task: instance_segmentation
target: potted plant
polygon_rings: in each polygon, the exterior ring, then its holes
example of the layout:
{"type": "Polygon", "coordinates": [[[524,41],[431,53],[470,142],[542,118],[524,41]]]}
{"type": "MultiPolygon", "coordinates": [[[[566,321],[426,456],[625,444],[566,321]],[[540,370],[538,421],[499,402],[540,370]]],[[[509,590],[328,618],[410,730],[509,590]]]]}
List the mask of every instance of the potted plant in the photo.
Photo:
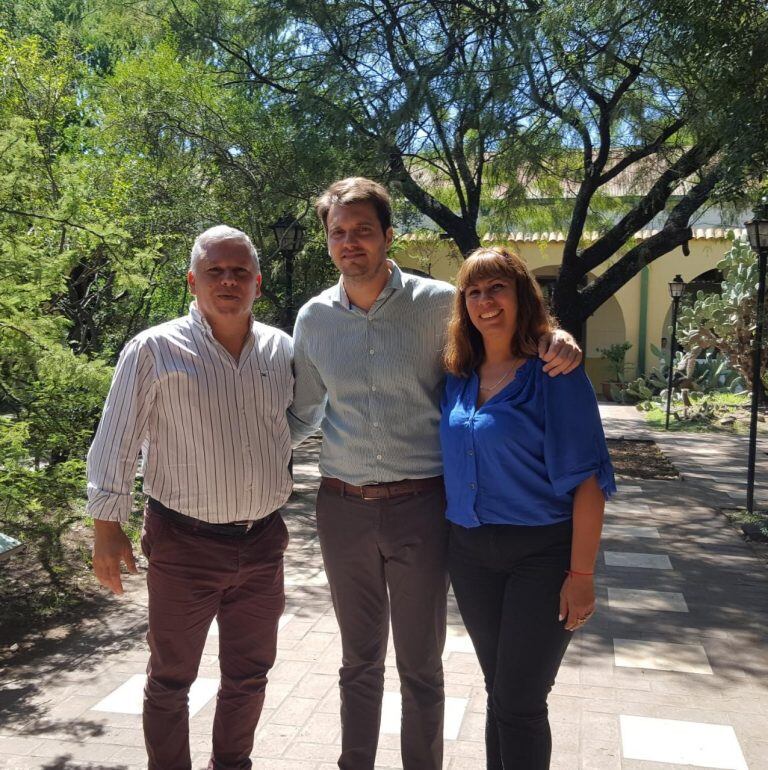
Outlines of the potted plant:
{"type": "Polygon", "coordinates": [[[613,389],[621,390],[625,383],[623,377],[626,366],[625,360],[627,351],[633,346],[630,342],[626,341],[621,343],[615,343],[606,348],[599,348],[598,351],[601,355],[601,358],[609,364],[611,378],[609,381],[600,383],[603,396],[608,400],[616,400],[612,394],[613,389]]]}

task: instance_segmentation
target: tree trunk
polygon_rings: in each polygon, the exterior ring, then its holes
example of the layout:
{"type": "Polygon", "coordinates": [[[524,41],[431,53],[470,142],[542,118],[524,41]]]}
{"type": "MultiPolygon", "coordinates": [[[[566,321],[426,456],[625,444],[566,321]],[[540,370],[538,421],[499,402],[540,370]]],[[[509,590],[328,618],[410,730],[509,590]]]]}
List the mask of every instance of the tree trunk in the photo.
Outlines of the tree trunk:
{"type": "Polygon", "coordinates": [[[462,223],[461,227],[452,228],[448,233],[457,246],[463,257],[466,258],[471,252],[480,247],[480,239],[474,227],[468,226],[462,223]]]}
{"type": "Polygon", "coordinates": [[[583,345],[584,330],[586,319],[583,315],[583,304],[579,295],[578,284],[576,280],[570,280],[562,271],[553,289],[551,310],[559,326],[573,335],[579,344],[583,345]]]}

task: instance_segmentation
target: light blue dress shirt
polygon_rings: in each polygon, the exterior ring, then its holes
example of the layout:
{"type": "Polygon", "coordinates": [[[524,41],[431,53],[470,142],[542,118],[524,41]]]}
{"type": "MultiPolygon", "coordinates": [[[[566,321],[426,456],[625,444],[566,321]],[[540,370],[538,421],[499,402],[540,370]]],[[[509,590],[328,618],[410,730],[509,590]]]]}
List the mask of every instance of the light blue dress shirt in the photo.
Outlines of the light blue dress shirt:
{"type": "Polygon", "coordinates": [[[509,384],[478,408],[477,403],[479,383],[476,372],[469,378],[447,376],[440,431],[444,457],[447,500],[447,516],[452,522],[468,528],[483,524],[546,525],[564,521],[572,516],[574,491],[583,481],[595,475],[606,498],[617,490],[595,396],[583,366],[568,375],[552,378],[543,372],[544,363],[538,359],[528,359],[517,371],[515,377],[509,384]]]}
{"type": "Polygon", "coordinates": [[[442,474],[442,461],[439,436],[440,402],[445,377],[441,359],[455,289],[448,283],[404,273],[390,260],[391,278],[368,313],[351,305],[341,281],[305,304],[299,311],[294,331],[295,395],[288,414],[293,442],[297,444],[321,426],[323,435],[320,468],[322,474],[356,485],[390,482],[408,478],[426,478],[442,474]]]}

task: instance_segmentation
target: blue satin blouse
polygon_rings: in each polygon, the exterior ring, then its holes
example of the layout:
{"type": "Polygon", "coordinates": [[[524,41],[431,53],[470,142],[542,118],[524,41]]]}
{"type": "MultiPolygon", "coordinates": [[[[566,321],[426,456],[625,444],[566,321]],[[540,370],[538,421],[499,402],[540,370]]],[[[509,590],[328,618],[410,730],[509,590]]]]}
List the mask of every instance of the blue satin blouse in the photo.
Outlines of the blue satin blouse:
{"type": "Polygon", "coordinates": [[[488,524],[507,524],[537,526],[557,523],[571,518],[575,488],[594,474],[606,498],[616,491],[613,469],[609,457],[594,391],[582,367],[569,374],[552,378],[542,371],[543,361],[529,358],[517,371],[515,379],[477,409],[479,381],[476,372],[469,379],[447,375],[442,402],[440,433],[443,454],[448,520],[467,528],[488,524]]]}

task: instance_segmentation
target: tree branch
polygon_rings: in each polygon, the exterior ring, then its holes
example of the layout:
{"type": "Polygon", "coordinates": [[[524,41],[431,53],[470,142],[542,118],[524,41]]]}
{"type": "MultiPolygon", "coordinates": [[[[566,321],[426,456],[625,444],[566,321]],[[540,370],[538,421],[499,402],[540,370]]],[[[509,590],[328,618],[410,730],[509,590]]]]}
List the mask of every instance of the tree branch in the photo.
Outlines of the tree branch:
{"type": "Polygon", "coordinates": [[[664,226],[659,232],[632,248],[616,263],[581,292],[584,320],[588,317],[620,288],[644,267],[668,252],[691,239],[692,231],[689,222],[692,215],[707,199],[711,191],[722,177],[723,171],[717,167],[689,191],[672,210],[664,226]]]}
{"type": "Polygon", "coordinates": [[[710,145],[698,145],[691,148],[686,152],[664,172],[637,205],[596,242],[582,251],[578,258],[579,265],[578,269],[581,276],[585,275],[621,248],[635,233],[649,222],[664,209],[665,205],[679,183],[705,164],[717,152],[717,147],[710,145]]]}

